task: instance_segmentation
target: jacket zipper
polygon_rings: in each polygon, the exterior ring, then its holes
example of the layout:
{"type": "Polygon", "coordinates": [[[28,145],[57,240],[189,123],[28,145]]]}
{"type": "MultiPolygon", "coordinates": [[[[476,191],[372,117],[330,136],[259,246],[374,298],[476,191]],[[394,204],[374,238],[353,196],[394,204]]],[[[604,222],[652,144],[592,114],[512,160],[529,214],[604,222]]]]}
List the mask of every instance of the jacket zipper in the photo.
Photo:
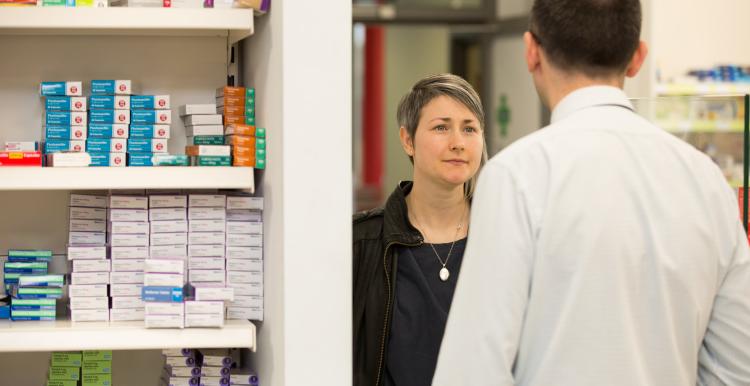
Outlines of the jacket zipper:
{"type": "MultiPolygon", "coordinates": [[[[386,280],[388,293],[386,305],[386,310],[384,320],[384,325],[381,340],[381,345],[377,376],[375,386],[379,386],[382,373],[384,357],[385,341],[386,339],[388,322],[391,304],[391,283],[386,260],[389,248],[396,243],[392,242],[387,244],[384,251],[383,260],[384,271],[386,280]]],[[[417,246],[421,243],[415,244],[400,244],[406,246],[417,246]]]]}

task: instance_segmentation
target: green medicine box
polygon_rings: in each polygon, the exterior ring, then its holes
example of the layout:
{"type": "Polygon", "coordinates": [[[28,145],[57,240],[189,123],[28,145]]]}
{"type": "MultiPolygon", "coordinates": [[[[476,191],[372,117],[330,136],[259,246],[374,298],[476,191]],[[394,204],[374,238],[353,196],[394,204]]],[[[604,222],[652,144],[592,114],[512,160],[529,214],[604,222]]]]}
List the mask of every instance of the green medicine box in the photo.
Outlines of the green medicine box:
{"type": "Polygon", "coordinates": [[[35,261],[36,262],[7,262],[7,260],[4,264],[5,269],[27,269],[48,270],[48,263],[43,261],[39,262],[35,261]]]}
{"type": "Polygon", "coordinates": [[[84,361],[82,367],[82,373],[84,377],[88,375],[97,374],[112,374],[112,361],[87,361],[84,357],[84,361]]]}
{"type": "Polygon", "coordinates": [[[189,157],[185,155],[157,155],[159,156],[154,156],[153,161],[153,166],[189,166],[189,157]]]}
{"type": "Polygon", "coordinates": [[[83,362],[98,361],[112,361],[112,350],[92,350],[90,351],[82,351],[82,358],[83,362]]]}
{"type": "Polygon", "coordinates": [[[231,157],[227,156],[195,156],[193,162],[194,166],[231,166],[231,157]]]}
{"type": "Polygon", "coordinates": [[[78,386],[78,381],[74,380],[49,380],[46,385],[47,386],[78,386]]]}
{"type": "Polygon", "coordinates": [[[52,250],[8,250],[8,257],[27,257],[48,258],[52,257],[52,250]]]}
{"type": "Polygon", "coordinates": [[[51,355],[51,366],[68,367],[81,367],[82,361],[82,354],[79,352],[53,352],[51,355]]]}
{"type": "Polygon", "coordinates": [[[14,298],[12,301],[12,306],[25,306],[48,307],[52,309],[56,308],[56,299],[43,298],[39,299],[23,299],[14,298]]]}
{"type": "Polygon", "coordinates": [[[215,136],[196,136],[192,137],[192,142],[188,145],[224,145],[224,137],[220,135],[215,136]]]}
{"type": "Polygon", "coordinates": [[[49,369],[48,380],[59,380],[76,381],[81,379],[79,367],[65,367],[51,366],[49,369]]]}
{"type": "Polygon", "coordinates": [[[256,123],[255,116],[246,116],[245,119],[245,123],[246,125],[250,125],[255,126],[256,123]]]}
{"type": "Polygon", "coordinates": [[[45,6],[66,6],[68,5],[68,1],[66,0],[43,0],[42,5],[45,6]]]}
{"type": "Polygon", "coordinates": [[[82,386],[112,386],[111,374],[87,374],[82,377],[82,386]]]}

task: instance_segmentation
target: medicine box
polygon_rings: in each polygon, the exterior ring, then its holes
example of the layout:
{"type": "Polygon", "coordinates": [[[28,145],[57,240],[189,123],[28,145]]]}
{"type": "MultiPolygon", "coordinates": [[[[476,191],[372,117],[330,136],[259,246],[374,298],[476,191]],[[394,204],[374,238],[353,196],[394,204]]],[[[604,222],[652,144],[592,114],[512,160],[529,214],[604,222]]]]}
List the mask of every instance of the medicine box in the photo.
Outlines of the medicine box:
{"type": "Polygon", "coordinates": [[[132,82],[129,80],[91,80],[91,95],[129,95],[133,93],[132,86],[132,82]]]}
{"type": "Polygon", "coordinates": [[[159,110],[170,109],[170,95],[132,95],[131,98],[131,109],[154,109],[159,110]]]}
{"type": "Polygon", "coordinates": [[[126,152],[100,152],[88,151],[91,158],[91,162],[90,166],[105,167],[126,167],[126,152]]]}
{"type": "Polygon", "coordinates": [[[82,96],[82,82],[78,81],[69,81],[67,82],[42,82],[40,85],[40,96],[82,96]]]}
{"type": "Polygon", "coordinates": [[[51,96],[46,98],[45,99],[45,111],[73,111],[80,112],[87,111],[87,106],[86,97],[55,96],[51,96]]]}
{"type": "Polygon", "coordinates": [[[129,130],[127,124],[90,124],[88,130],[88,138],[123,138],[127,139],[129,136],[129,130]]]}
{"type": "Polygon", "coordinates": [[[89,97],[89,104],[91,110],[130,110],[130,96],[126,95],[94,95],[89,97]]]}
{"type": "Polygon", "coordinates": [[[166,139],[170,138],[170,125],[154,124],[140,124],[138,125],[131,125],[130,130],[130,138],[137,139],[148,139],[153,138],[162,139],[166,139]]]}

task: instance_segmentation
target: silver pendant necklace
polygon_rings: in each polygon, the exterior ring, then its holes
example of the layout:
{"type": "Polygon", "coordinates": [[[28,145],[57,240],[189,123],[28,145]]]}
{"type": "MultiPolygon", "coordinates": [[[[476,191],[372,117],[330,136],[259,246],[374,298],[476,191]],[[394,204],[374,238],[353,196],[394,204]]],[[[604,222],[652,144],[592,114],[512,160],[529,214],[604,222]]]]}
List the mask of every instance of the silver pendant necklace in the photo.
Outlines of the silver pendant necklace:
{"type": "MultiPolygon", "coordinates": [[[[456,240],[462,228],[462,224],[465,214],[465,210],[461,220],[457,226],[455,236],[445,260],[443,261],[432,243],[428,243],[432,249],[442,267],[439,272],[439,277],[441,281],[446,282],[450,276],[450,272],[446,266],[451,256],[452,251],[455,244],[457,240],[456,240]]],[[[417,226],[424,232],[427,237],[426,233],[413,212],[412,214],[417,226]]]]}

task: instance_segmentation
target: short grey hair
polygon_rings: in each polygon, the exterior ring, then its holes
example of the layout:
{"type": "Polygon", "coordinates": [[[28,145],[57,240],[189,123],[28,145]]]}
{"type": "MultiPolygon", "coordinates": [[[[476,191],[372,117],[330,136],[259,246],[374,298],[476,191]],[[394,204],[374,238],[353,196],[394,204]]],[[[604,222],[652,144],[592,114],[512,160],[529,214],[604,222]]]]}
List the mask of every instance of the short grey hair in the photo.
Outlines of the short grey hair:
{"type": "MultiPolygon", "coordinates": [[[[412,141],[415,136],[423,108],[431,101],[438,96],[447,96],[462,104],[473,113],[478,120],[483,141],[482,157],[480,163],[480,169],[488,159],[484,138],[485,124],[485,117],[483,107],[479,95],[467,81],[457,75],[446,73],[428,76],[418,81],[407,94],[403,96],[398,106],[397,119],[399,126],[405,128],[412,141]]],[[[464,192],[467,198],[471,198],[476,184],[477,174],[464,184],[464,192]]],[[[408,157],[413,165],[413,156],[408,157]]]]}

